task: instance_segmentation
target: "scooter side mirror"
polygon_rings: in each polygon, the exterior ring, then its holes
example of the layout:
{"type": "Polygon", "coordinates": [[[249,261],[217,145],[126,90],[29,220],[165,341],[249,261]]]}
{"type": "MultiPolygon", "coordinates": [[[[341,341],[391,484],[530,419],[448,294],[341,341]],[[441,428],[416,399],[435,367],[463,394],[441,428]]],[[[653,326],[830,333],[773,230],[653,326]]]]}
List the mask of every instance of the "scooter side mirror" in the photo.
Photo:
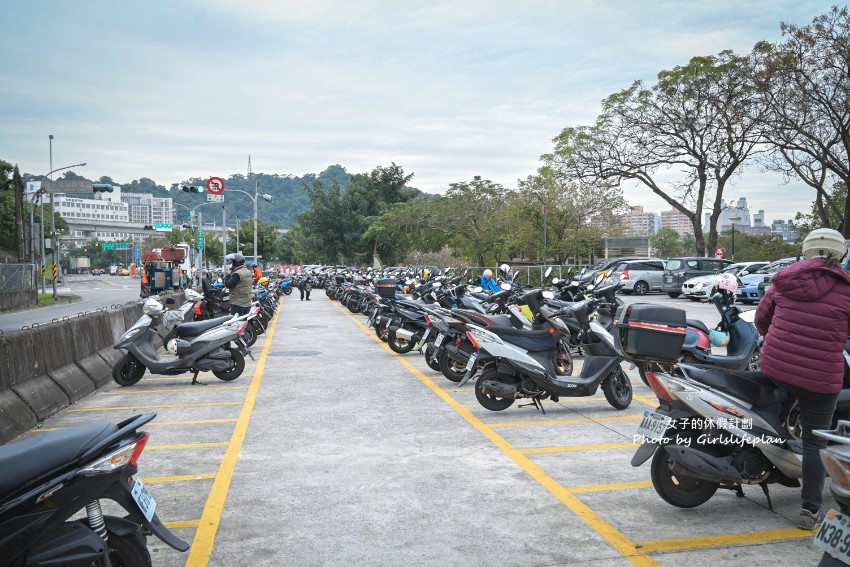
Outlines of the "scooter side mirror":
{"type": "Polygon", "coordinates": [[[542,293],[542,297],[545,299],[554,299],[555,296],[553,292],[549,290],[544,290],[542,293]]]}
{"type": "Polygon", "coordinates": [[[173,305],[177,302],[171,297],[169,297],[164,300],[165,305],[173,305]]]}

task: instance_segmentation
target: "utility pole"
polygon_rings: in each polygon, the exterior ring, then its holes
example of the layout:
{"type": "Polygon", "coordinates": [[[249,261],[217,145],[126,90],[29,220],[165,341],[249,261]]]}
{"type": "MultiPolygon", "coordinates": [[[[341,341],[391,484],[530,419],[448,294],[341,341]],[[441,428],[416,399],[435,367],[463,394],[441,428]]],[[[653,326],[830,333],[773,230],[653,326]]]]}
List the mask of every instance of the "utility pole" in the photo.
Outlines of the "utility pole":
{"type": "Polygon", "coordinates": [[[223,256],[223,268],[226,273],[227,267],[227,263],[226,259],[227,253],[227,236],[226,213],[226,206],[222,205],[222,234],[223,256]]]}

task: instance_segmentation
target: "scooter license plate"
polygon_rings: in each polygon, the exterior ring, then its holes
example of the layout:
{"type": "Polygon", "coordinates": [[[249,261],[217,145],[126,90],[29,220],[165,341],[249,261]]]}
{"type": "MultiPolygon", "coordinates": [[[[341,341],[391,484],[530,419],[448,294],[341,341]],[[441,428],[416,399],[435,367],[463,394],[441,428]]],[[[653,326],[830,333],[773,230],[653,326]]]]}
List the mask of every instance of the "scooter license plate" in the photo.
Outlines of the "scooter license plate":
{"type": "Polygon", "coordinates": [[[466,370],[468,371],[472,369],[475,365],[477,360],[477,354],[472,354],[470,357],[466,366],[466,370]]]}
{"type": "Polygon", "coordinates": [[[440,347],[445,337],[444,333],[439,333],[434,342],[434,346],[436,347],[440,347]]]}
{"type": "Polygon", "coordinates": [[[141,479],[136,478],[131,493],[133,498],[139,507],[145,517],[149,522],[152,520],[156,507],[156,502],[149,491],[144,485],[141,479]]]}
{"type": "Polygon", "coordinates": [[[850,565],[850,517],[844,515],[834,510],[829,510],[814,539],[814,542],[816,546],[845,564],[850,565]]]}
{"type": "Polygon", "coordinates": [[[649,410],[646,410],[636,433],[649,441],[655,441],[661,438],[665,435],[667,429],[672,422],[672,418],[663,415],[657,414],[649,410]]]}

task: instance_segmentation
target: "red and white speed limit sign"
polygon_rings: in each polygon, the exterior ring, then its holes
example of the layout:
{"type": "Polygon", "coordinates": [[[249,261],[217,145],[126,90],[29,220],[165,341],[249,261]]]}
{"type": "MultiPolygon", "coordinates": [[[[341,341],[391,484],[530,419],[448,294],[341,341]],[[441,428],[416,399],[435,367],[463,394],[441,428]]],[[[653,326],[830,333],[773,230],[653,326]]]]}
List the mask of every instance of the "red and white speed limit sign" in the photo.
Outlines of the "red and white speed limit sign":
{"type": "Polygon", "coordinates": [[[215,194],[222,194],[225,189],[225,182],[222,178],[218,177],[211,177],[207,182],[207,188],[210,193],[215,194]]]}

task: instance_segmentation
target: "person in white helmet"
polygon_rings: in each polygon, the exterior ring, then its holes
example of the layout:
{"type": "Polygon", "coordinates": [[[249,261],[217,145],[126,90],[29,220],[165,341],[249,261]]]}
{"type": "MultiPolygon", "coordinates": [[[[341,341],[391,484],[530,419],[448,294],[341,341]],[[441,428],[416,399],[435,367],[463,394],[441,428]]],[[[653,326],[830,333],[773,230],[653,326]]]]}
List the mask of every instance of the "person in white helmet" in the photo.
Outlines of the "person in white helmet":
{"type": "Polygon", "coordinates": [[[761,368],[764,373],[797,397],[802,425],[803,458],[802,465],[802,509],[798,518],[798,527],[813,530],[822,522],[824,515],[821,510],[825,471],[818,452],[826,446],[826,441],[814,435],[813,429],[830,429],[839,392],[842,388],[844,375],[844,347],[850,331],[850,276],[839,263],[847,253],[846,241],[840,232],[830,229],[818,229],[811,232],[802,243],[802,254],[807,259],[784,268],[772,278],[772,284],[760,302],[755,317],[755,325],[765,339],[761,352],[761,368]]]}

